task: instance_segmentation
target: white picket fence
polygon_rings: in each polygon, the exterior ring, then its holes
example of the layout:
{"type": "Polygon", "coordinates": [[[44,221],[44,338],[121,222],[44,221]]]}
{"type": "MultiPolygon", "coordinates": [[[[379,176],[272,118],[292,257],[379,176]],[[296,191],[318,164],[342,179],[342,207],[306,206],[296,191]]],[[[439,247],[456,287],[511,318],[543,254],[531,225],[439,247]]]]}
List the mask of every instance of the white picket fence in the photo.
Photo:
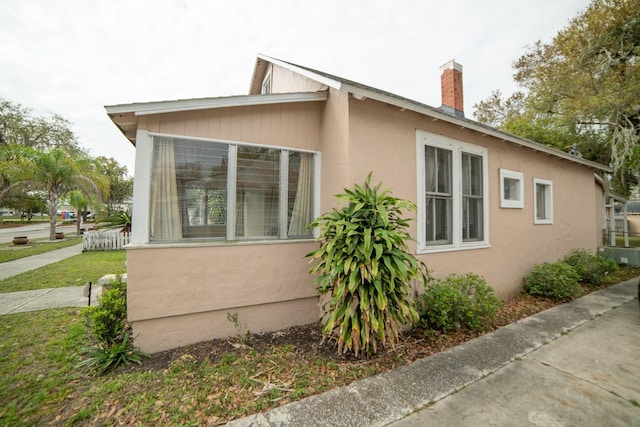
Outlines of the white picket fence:
{"type": "Polygon", "coordinates": [[[92,251],[104,251],[119,250],[123,249],[126,244],[130,243],[130,233],[126,233],[115,230],[102,230],[98,231],[86,231],[83,235],[83,252],[92,251]]]}

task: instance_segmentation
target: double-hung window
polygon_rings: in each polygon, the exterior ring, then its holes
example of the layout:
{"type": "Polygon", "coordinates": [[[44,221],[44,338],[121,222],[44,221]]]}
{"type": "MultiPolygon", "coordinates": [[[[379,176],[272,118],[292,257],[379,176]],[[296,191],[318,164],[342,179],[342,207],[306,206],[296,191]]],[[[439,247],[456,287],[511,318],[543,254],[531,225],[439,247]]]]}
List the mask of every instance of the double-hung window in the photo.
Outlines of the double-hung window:
{"type": "Polygon", "coordinates": [[[462,142],[446,137],[417,130],[418,171],[418,216],[418,250],[424,252],[484,247],[488,245],[488,203],[487,152],[486,148],[462,142]]]}
{"type": "Polygon", "coordinates": [[[289,149],[197,139],[160,136],[153,136],[152,143],[150,234],[152,242],[180,241],[188,239],[227,240],[255,240],[313,238],[313,231],[307,227],[314,217],[315,180],[314,176],[316,153],[289,149]]]}

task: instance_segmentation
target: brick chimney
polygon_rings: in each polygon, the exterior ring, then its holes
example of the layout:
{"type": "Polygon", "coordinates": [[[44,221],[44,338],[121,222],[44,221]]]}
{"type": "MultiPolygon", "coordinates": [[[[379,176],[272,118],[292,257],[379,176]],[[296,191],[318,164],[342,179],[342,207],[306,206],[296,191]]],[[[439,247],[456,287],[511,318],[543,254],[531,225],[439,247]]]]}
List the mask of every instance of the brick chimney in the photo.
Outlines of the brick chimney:
{"type": "Polygon", "coordinates": [[[452,114],[458,117],[464,117],[463,91],[462,70],[462,66],[454,61],[456,60],[451,60],[440,67],[441,75],[441,82],[442,104],[440,108],[447,113],[452,114]]]}

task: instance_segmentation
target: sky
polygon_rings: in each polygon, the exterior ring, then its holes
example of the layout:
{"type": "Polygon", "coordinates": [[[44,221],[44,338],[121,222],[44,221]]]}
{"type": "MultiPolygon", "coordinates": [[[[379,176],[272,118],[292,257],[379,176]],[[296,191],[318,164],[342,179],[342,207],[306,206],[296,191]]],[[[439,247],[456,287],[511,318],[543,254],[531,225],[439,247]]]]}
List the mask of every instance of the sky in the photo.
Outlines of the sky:
{"type": "Polygon", "coordinates": [[[453,58],[463,66],[465,115],[473,119],[473,106],[497,90],[508,96],[518,88],[513,81],[513,62],[538,40],[547,43],[579,13],[589,5],[590,0],[472,0],[441,1],[427,0],[272,0],[268,2],[251,0],[0,0],[0,98],[30,109],[35,117],[56,113],[69,120],[80,144],[94,156],[113,157],[133,175],[135,150],[107,116],[104,106],[131,103],[247,94],[254,65],[258,53],[313,68],[437,107],[441,105],[439,67],[453,58]]]}

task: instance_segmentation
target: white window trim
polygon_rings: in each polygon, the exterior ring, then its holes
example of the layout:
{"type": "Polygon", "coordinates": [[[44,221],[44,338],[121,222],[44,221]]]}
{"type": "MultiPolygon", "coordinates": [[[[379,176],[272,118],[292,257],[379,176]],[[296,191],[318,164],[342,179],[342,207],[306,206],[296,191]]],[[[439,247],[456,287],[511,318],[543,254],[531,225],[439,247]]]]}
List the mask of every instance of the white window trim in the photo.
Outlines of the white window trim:
{"type": "Polygon", "coordinates": [[[533,212],[534,218],[534,224],[553,224],[553,185],[552,181],[539,178],[533,178],[533,192],[534,208],[533,212]],[[546,196],[546,210],[548,214],[548,218],[542,219],[537,218],[537,186],[538,184],[547,186],[549,191],[545,194],[546,196]]]}
{"type": "Polygon", "coordinates": [[[524,208],[524,175],[522,172],[514,171],[506,169],[500,169],[500,208],[524,208]],[[514,179],[519,181],[519,191],[520,199],[518,200],[504,199],[504,192],[505,188],[504,184],[506,178],[510,179],[514,179]]]}
{"type": "Polygon", "coordinates": [[[265,76],[262,82],[261,89],[261,94],[271,94],[272,92],[272,74],[270,70],[265,76]]]}
{"type": "Polygon", "coordinates": [[[417,129],[416,136],[417,170],[417,187],[418,191],[417,204],[418,211],[417,232],[417,253],[422,254],[486,248],[490,247],[489,238],[489,208],[490,204],[489,193],[488,164],[488,149],[484,147],[459,141],[451,138],[417,129]],[[427,246],[426,242],[425,205],[425,179],[426,175],[424,158],[426,146],[443,148],[453,151],[452,167],[453,217],[453,233],[452,244],[433,246],[427,246]],[[483,167],[483,193],[484,197],[483,210],[483,231],[484,239],[480,241],[462,242],[462,199],[461,162],[462,152],[481,156],[483,167]]]}
{"type": "MultiPolygon", "coordinates": [[[[153,137],[160,137],[199,140],[224,143],[236,147],[230,151],[230,155],[236,156],[237,145],[254,146],[314,154],[313,190],[314,194],[313,205],[313,218],[317,218],[320,214],[321,206],[321,152],[313,150],[282,146],[258,144],[232,140],[215,139],[163,133],[150,132],[138,129],[136,135],[136,166],[137,176],[134,182],[133,206],[145,206],[150,207],[151,201],[152,141],[153,137]]],[[[172,242],[152,242],[150,238],[151,232],[150,216],[148,209],[132,209],[132,226],[131,241],[127,248],[146,247],[181,247],[204,246],[221,246],[230,244],[230,240],[218,240],[196,241],[183,240],[172,242]]],[[[262,244],[283,244],[312,241],[320,236],[320,230],[316,228],[313,232],[313,237],[296,239],[250,240],[245,241],[239,240],[233,241],[234,244],[245,244],[249,245],[262,244]]],[[[235,186],[230,194],[235,198],[235,186]]],[[[227,212],[229,221],[229,215],[234,216],[235,212],[227,212]]],[[[232,232],[232,238],[236,234],[232,232]]]]}

